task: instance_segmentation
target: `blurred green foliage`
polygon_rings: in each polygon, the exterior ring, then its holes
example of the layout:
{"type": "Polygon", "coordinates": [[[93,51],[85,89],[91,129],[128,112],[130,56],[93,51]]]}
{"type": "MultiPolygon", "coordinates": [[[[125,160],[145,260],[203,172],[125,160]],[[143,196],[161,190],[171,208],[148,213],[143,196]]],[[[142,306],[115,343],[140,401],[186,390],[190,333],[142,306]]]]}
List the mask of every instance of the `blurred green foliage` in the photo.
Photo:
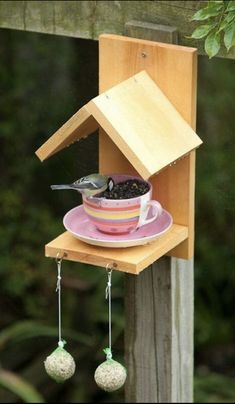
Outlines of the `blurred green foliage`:
{"type": "MultiPolygon", "coordinates": [[[[7,381],[0,383],[4,388],[0,389],[0,402],[34,402],[29,398],[20,396],[22,383],[27,382],[34,386],[33,394],[40,394],[46,402],[124,402],[123,391],[110,395],[100,392],[93,381],[94,369],[105,359],[102,350],[107,344],[107,307],[104,297],[106,278],[105,271],[82,265],[67,262],[62,266],[63,284],[62,294],[63,326],[63,335],[68,344],[66,348],[74,357],[77,363],[77,374],[64,385],[57,385],[47,377],[42,363],[57,345],[57,297],[55,292],[56,276],[56,265],[54,260],[44,258],[44,245],[63,231],[62,217],[71,208],[81,203],[80,196],[73,192],[52,193],[49,184],[70,181],[98,170],[97,134],[72,146],[41,164],[33,152],[74,113],[98,92],[98,42],[7,30],[1,29],[0,34],[0,141],[1,149],[0,204],[1,208],[0,229],[0,305],[1,309],[0,326],[0,362],[3,372],[10,371],[20,378],[19,390],[13,394],[7,381]]],[[[197,165],[195,286],[195,361],[198,368],[195,381],[195,398],[201,402],[232,402],[235,397],[235,389],[230,381],[234,373],[234,305],[233,292],[235,281],[233,266],[235,262],[234,242],[235,190],[233,183],[235,171],[234,153],[235,149],[234,80],[234,61],[201,57],[199,61],[198,114],[198,133],[205,142],[198,152],[197,165]]],[[[113,281],[113,333],[115,358],[123,362],[123,275],[116,272],[113,281]]]]}
{"type": "Polygon", "coordinates": [[[197,182],[196,205],[196,245],[195,272],[196,280],[195,284],[196,314],[196,350],[200,350],[204,347],[219,344],[234,344],[234,328],[235,324],[234,297],[235,273],[233,269],[235,262],[234,236],[235,232],[235,189],[234,185],[235,171],[235,128],[234,97],[235,91],[234,70],[235,66],[233,60],[216,59],[209,62],[206,57],[201,57],[199,65],[198,118],[198,131],[204,142],[197,156],[197,182]]]}
{"type": "Polygon", "coordinates": [[[195,395],[194,399],[196,403],[206,403],[204,402],[213,403],[234,403],[234,378],[226,376],[216,373],[210,372],[206,369],[200,368],[196,371],[194,383],[195,395]]]}
{"type": "Polygon", "coordinates": [[[7,389],[11,392],[18,397],[22,399],[23,402],[30,403],[42,403],[45,401],[44,400],[40,394],[36,391],[32,385],[24,380],[20,377],[13,373],[2,369],[0,369],[0,386],[1,386],[7,389]]]}

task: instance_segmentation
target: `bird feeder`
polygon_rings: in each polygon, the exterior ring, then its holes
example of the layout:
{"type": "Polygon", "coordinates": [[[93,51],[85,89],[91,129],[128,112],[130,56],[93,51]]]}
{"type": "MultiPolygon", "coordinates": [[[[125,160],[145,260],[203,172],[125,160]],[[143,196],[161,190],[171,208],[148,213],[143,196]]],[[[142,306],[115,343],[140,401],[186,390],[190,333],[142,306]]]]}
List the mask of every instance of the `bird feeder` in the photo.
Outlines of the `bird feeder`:
{"type": "Polygon", "coordinates": [[[87,103],[38,149],[36,153],[38,157],[42,161],[78,140],[91,134],[98,129],[100,134],[99,157],[99,172],[103,174],[115,173],[137,175],[151,182],[153,189],[153,197],[161,202],[162,206],[170,212],[173,218],[173,224],[168,232],[149,244],[126,248],[107,248],[87,244],[73,237],[69,232],[65,232],[46,245],[46,257],[56,257],[60,252],[66,259],[105,267],[109,264],[117,270],[137,274],[165,254],[186,259],[193,257],[194,219],[195,150],[202,142],[194,130],[196,86],[196,49],[111,35],[101,35],[100,40],[100,94],[87,103]]]}

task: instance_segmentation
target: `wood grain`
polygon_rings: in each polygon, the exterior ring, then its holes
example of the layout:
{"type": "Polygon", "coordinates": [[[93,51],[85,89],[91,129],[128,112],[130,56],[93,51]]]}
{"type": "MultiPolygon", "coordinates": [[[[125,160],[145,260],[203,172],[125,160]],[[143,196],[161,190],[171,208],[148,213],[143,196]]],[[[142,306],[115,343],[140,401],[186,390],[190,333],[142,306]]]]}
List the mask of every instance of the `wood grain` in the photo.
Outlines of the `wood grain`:
{"type": "Polygon", "coordinates": [[[193,262],[165,257],[152,265],[137,277],[126,275],[125,299],[126,313],[125,343],[126,351],[126,366],[128,370],[128,378],[126,392],[126,402],[141,403],[173,403],[184,403],[193,402],[193,391],[192,387],[193,371],[193,262]]]}
{"type": "Polygon", "coordinates": [[[83,137],[85,137],[90,134],[97,130],[99,126],[87,109],[85,105],[79,110],[61,127],[36,151],[36,154],[41,161],[43,161],[49,157],[83,137]]]}
{"type": "Polygon", "coordinates": [[[146,72],[142,71],[102,94],[94,98],[69,119],[61,128],[44,143],[36,153],[42,161],[79,139],[89,135],[96,130],[99,126],[103,129],[140,175],[146,180],[199,146],[202,142],[190,126],[182,117],[155,83],[146,72]]]}
{"type": "MultiPolygon", "coordinates": [[[[112,35],[101,35],[100,40],[99,62],[100,66],[100,93],[104,92],[141,71],[145,70],[155,82],[188,124],[195,130],[196,116],[197,49],[173,45],[112,35]]],[[[194,195],[195,173],[195,151],[190,153],[171,167],[167,168],[151,179],[154,188],[153,197],[159,200],[165,208],[173,215],[174,223],[189,227],[189,239],[173,250],[170,254],[178,257],[187,259],[193,257],[194,245],[194,195]]],[[[100,139],[100,171],[104,173],[135,173],[134,168],[111,140],[101,130],[100,139]]]]}
{"type": "Polygon", "coordinates": [[[178,39],[178,31],[176,27],[157,24],[145,21],[132,20],[125,23],[125,32],[126,36],[134,38],[142,39],[160,42],[169,43],[177,43],[178,39]]]}
{"type": "MultiPolygon", "coordinates": [[[[199,23],[192,21],[193,14],[204,5],[205,1],[163,1],[153,1],[149,0],[139,1],[56,1],[44,0],[42,1],[0,1],[0,27],[21,30],[73,37],[77,38],[96,39],[104,32],[121,35],[127,34],[138,38],[157,40],[156,35],[159,30],[158,25],[166,25],[168,30],[170,26],[177,27],[178,33],[178,40],[181,45],[194,46],[199,49],[199,54],[205,54],[203,43],[205,42],[188,38],[199,23]],[[143,28],[143,23],[151,24],[151,34],[143,28]]],[[[218,56],[235,59],[235,49],[234,46],[228,54],[225,47],[221,47],[218,56]]],[[[160,35],[157,41],[163,41],[164,37],[160,35]]]]}
{"type": "Polygon", "coordinates": [[[132,273],[136,275],[140,273],[145,268],[188,237],[188,229],[183,226],[173,225],[171,229],[157,240],[145,245],[125,248],[111,248],[92,246],[77,239],[67,231],[46,245],[45,250],[45,255],[48,257],[56,257],[58,254],[68,260],[91,264],[95,266],[106,267],[107,264],[111,264],[115,269],[123,272],[132,273]]]}
{"type": "Polygon", "coordinates": [[[140,175],[145,179],[147,179],[199,146],[202,142],[191,127],[182,117],[155,83],[144,70],[108,90],[96,97],[87,104],[87,109],[105,131],[117,147],[140,175]]]}
{"type": "MultiPolygon", "coordinates": [[[[194,293],[193,280],[193,262],[174,258],[162,257],[138,277],[125,275],[126,316],[125,339],[126,363],[128,367],[128,377],[126,385],[126,402],[193,402],[193,297],[194,293]]],[[[161,37],[163,41],[176,40],[169,36],[169,28],[162,27],[161,37]]]]}

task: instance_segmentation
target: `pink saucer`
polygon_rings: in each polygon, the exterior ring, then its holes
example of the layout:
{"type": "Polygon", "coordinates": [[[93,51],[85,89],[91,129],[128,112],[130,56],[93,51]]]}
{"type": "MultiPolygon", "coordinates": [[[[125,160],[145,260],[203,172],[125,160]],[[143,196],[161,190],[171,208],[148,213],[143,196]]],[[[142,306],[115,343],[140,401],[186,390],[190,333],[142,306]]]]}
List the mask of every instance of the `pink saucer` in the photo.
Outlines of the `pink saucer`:
{"type": "Polygon", "coordinates": [[[96,229],[96,228],[90,221],[84,210],[83,205],[80,205],[67,212],[63,220],[64,227],[75,237],[89,244],[106,247],[115,248],[131,247],[132,246],[143,245],[155,240],[169,230],[173,223],[172,216],[164,209],[161,216],[151,223],[147,224],[130,234],[118,235],[113,235],[105,234],[96,229]]]}

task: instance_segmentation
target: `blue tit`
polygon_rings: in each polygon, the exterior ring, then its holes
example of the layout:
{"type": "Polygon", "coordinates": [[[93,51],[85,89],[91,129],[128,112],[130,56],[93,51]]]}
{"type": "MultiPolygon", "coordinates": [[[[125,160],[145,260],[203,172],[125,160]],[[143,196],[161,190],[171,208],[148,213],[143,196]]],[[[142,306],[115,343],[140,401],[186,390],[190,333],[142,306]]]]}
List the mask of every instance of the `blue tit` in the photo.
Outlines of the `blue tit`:
{"type": "Polygon", "coordinates": [[[96,195],[108,189],[111,191],[114,185],[114,182],[111,177],[99,174],[92,174],[85,177],[83,177],[74,182],[70,184],[52,185],[51,186],[51,190],[72,189],[78,191],[88,197],[96,195]]]}

